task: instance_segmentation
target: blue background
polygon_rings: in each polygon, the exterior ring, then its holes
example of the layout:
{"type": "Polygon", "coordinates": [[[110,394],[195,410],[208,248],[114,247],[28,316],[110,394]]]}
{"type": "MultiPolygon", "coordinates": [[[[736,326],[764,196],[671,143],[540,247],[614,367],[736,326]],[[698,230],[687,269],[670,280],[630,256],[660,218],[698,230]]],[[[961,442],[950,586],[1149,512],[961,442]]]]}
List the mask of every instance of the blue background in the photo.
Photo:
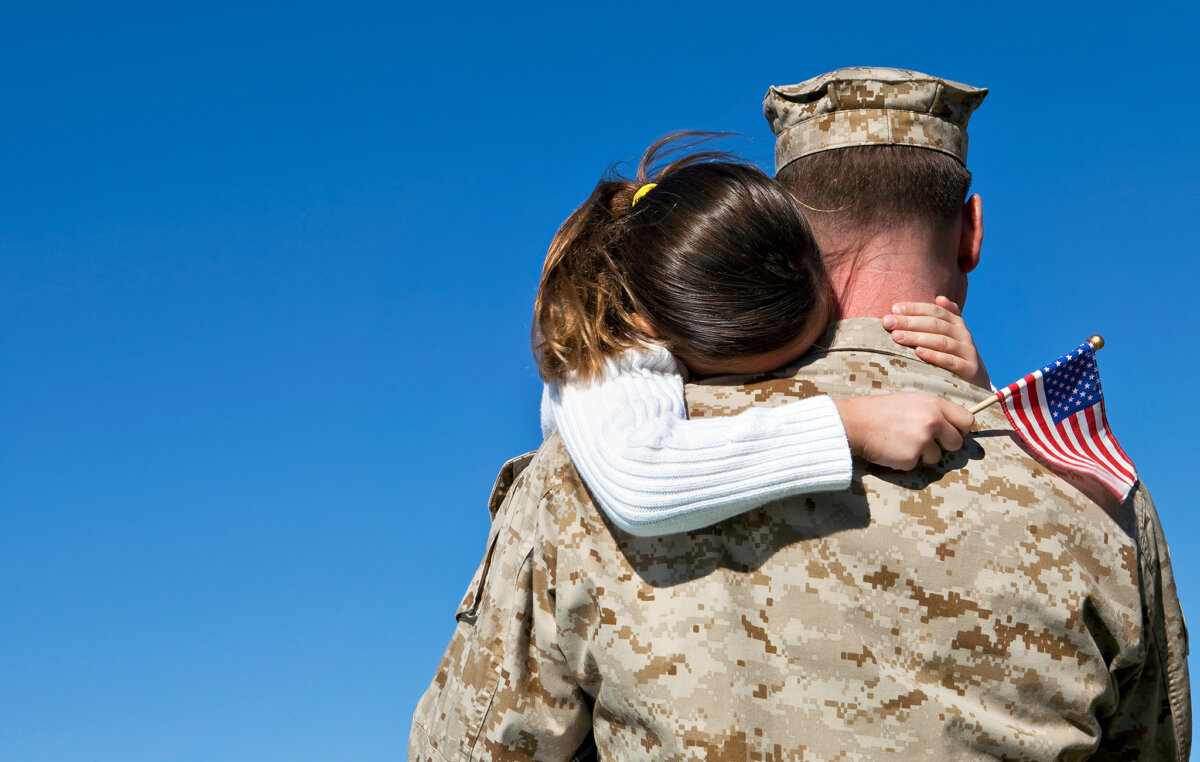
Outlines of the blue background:
{"type": "Polygon", "coordinates": [[[1100,356],[1112,426],[1152,487],[1171,543],[1185,611],[1200,612],[1200,558],[1192,557],[1196,355],[1194,343],[1198,153],[1194,8],[1090,4],[613,3],[568,7],[209,2],[205,3],[4,4],[0,29],[0,629],[0,760],[382,760],[402,757],[412,711],[453,629],[453,611],[484,549],[487,489],[504,459],[538,446],[538,383],[528,349],[529,316],[542,257],[555,229],[607,168],[676,128],[733,130],[747,136],[734,147],[766,166],[773,146],[759,107],[764,90],[847,65],[903,66],[993,89],[971,124],[971,162],[988,230],[966,313],[996,381],[1003,384],[1101,332],[1110,343],[1100,356]]]}

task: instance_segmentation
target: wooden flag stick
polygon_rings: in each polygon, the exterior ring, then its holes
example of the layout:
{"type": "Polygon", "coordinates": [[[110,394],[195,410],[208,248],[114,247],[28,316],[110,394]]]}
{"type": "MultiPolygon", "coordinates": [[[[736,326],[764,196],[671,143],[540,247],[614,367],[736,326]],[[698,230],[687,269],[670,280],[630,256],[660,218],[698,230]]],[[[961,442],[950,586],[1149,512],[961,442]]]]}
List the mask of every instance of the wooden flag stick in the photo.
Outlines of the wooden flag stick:
{"type": "MultiPolygon", "coordinates": [[[[999,397],[994,394],[979,402],[969,409],[972,414],[977,414],[998,401],[999,397]]],[[[1087,340],[1093,347],[1097,351],[1103,348],[1105,344],[1103,337],[1099,335],[1094,335],[1087,340]]]]}

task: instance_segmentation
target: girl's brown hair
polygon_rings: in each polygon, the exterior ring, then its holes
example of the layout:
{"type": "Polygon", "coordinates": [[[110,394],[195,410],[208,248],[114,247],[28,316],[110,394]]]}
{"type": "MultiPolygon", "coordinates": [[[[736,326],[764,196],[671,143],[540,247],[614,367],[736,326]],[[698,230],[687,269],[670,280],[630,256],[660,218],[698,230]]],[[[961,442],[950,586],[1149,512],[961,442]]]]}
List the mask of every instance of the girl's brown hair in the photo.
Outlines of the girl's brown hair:
{"type": "Polygon", "coordinates": [[[601,375],[605,359],[644,342],[661,344],[682,360],[712,364],[760,355],[784,347],[827,317],[830,301],[828,279],[810,229],[791,196],[766,174],[721,152],[693,150],[716,133],[682,133],[663,138],[647,149],[632,180],[610,175],[600,181],[588,199],[562,224],[547,253],[534,310],[533,347],[541,375],[545,380],[588,379],[601,375]],[[650,336],[637,325],[635,314],[646,321],[657,336],[650,336]],[[658,184],[634,202],[635,192],[650,182],[658,184]],[[658,166],[682,151],[685,155],[658,166]]]}

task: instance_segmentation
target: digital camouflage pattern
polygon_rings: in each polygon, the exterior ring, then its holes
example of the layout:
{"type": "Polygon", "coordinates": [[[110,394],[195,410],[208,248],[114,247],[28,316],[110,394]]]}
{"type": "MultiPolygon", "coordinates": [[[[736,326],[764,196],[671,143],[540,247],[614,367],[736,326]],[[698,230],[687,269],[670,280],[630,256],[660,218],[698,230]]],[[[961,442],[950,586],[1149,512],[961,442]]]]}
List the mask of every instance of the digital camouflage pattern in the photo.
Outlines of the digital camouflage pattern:
{"type": "Polygon", "coordinates": [[[776,137],[775,158],[776,171],[800,157],[832,149],[868,145],[906,145],[936,150],[953,156],[966,166],[968,140],[965,128],[972,113],[982,102],[989,91],[909,70],[873,67],[849,67],[825,74],[795,85],[770,87],[764,101],[764,113],[776,137]]]}
{"type": "MultiPolygon", "coordinates": [[[[1022,450],[1003,415],[993,408],[980,414],[965,447],[936,464],[901,473],[857,462],[853,489],[780,501],[700,531],[657,538],[634,538],[609,524],[591,501],[556,434],[533,457],[509,463],[497,487],[511,487],[495,512],[487,553],[462,603],[454,637],[413,719],[410,760],[567,760],[593,728],[601,760],[670,760],[1079,759],[1083,758],[1185,760],[1190,747],[1190,717],[1185,632],[1165,544],[1153,504],[1144,488],[1122,506],[1098,504],[1022,450]]],[[[687,387],[692,415],[726,415],[753,405],[776,405],[823,392],[837,396],[905,390],[926,391],[968,404],[990,393],[916,359],[911,350],[894,344],[876,320],[856,319],[835,325],[798,367],[729,386],[711,382],[687,387]]]]}

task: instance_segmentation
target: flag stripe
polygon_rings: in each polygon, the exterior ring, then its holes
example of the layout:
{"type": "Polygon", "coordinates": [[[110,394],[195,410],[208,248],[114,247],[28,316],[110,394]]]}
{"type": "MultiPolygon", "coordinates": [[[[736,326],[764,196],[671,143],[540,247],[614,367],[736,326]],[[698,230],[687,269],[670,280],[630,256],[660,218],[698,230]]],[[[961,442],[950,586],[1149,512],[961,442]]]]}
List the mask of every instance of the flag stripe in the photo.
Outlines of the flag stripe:
{"type": "Polygon", "coordinates": [[[1011,409],[1005,405],[1005,413],[1011,412],[1010,421],[1023,438],[1032,439],[1029,443],[1040,453],[1052,460],[1057,456],[1050,443],[1043,440],[1031,419],[1031,412],[1026,403],[1028,396],[1027,392],[1026,379],[1022,379],[1009,388],[1012,401],[1011,409]]]}
{"type": "Polygon", "coordinates": [[[1107,462],[1107,457],[1100,452],[1101,448],[1096,447],[1089,439],[1084,429],[1085,422],[1080,414],[1076,414],[1061,424],[1069,435],[1080,442],[1080,447],[1093,454],[1097,460],[1088,464],[1086,472],[1098,479],[1115,491],[1125,479],[1117,476],[1111,467],[1107,468],[1100,465],[1107,462]]]}
{"type": "MultiPolygon", "coordinates": [[[[1074,441],[1077,452],[1089,455],[1097,461],[1103,462],[1103,455],[1087,441],[1087,435],[1083,429],[1081,419],[1075,414],[1059,424],[1064,433],[1074,441]]],[[[1098,476],[1103,470],[1094,462],[1088,462],[1089,471],[1098,476]]]]}
{"type": "MultiPolygon", "coordinates": [[[[1086,468],[1087,464],[1064,453],[1044,433],[1043,429],[1033,421],[1035,406],[1028,404],[1032,397],[1026,384],[1027,378],[1017,382],[1005,391],[1010,391],[1014,402],[1011,412],[1016,414],[1017,421],[1010,415],[1010,421],[1021,436],[1038,452],[1053,463],[1061,460],[1071,462],[1070,468],[1086,468]]],[[[1010,413],[1009,407],[1005,405],[1005,412],[1010,413]]]]}
{"type": "Polygon", "coordinates": [[[1076,414],[1065,420],[1060,424],[1060,428],[1076,442],[1076,451],[1104,466],[1113,467],[1111,460],[1106,453],[1090,439],[1090,433],[1085,430],[1086,422],[1080,414],[1076,414]]]}
{"type": "Polygon", "coordinates": [[[1082,411],[1088,428],[1094,432],[1094,439],[1103,450],[1107,461],[1112,464],[1114,469],[1128,479],[1133,479],[1135,470],[1128,458],[1115,442],[1112,436],[1106,419],[1097,420],[1094,407],[1082,411]]]}
{"type": "Polygon", "coordinates": [[[1087,470],[1092,467],[1087,458],[1063,441],[1061,434],[1050,417],[1049,411],[1049,405],[1046,399],[1044,387],[1040,372],[1038,377],[1029,399],[1030,409],[1037,422],[1036,433],[1042,439],[1053,443],[1052,448],[1061,457],[1066,461],[1074,463],[1076,467],[1087,470]]]}
{"type": "Polygon", "coordinates": [[[1104,464],[1124,478],[1128,478],[1129,474],[1116,462],[1106,448],[1096,440],[1097,433],[1092,420],[1088,420],[1086,416],[1087,411],[1082,411],[1073,418],[1073,425],[1080,437],[1098,461],[1104,464]]]}
{"type": "Polygon", "coordinates": [[[1084,471],[1095,475],[1101,470],[1095,461],[1096,455],[1095,451],[1088,448],[1086,442],[1082,441],[1083,433],[1079,427],[1079,422],[1075,415],[1059,423],[1061,434],[1072,442],[1072,452],[1077,454],[1079,459],[1084,463],[1084,471]]]}
{"type": "Polygon", "coordinates": [[[1100,439],[1121,462],[1133,479],[1136,479],[1136,469],[1132,461],[1116,440],[1107,421],[1104,403],[1102,399],[1095,408],[1097,421],[1096,425],[1100,428],[1100,439]]]}

